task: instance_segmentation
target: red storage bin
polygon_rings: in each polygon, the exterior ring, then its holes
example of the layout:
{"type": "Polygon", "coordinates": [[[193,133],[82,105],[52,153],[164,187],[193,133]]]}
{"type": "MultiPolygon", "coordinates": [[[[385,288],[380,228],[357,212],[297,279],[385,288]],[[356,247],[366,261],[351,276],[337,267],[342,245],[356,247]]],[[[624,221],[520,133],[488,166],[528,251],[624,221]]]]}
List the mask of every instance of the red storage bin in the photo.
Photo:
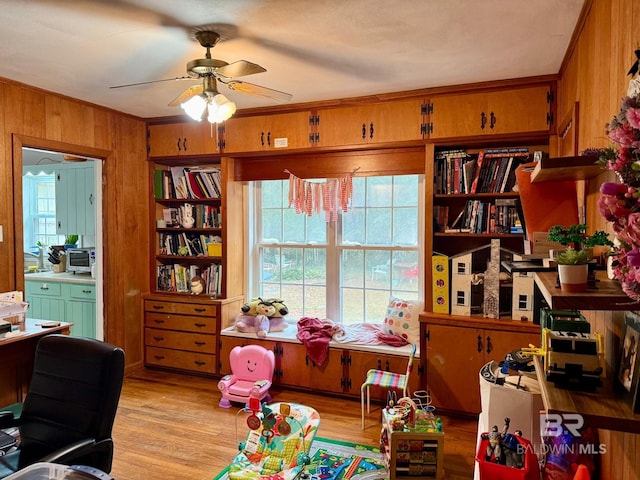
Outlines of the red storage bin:
{"type": "MultiPolygon", "coordinates": [[[[485,460],[485,455],[489,440],[485,439],[481,440],[476,456],[476,460],[479,467],[479,476],[480,480],[540,480],[540,475],[539,464],[533,447],[530,441],[518,436],[512,436],[512,438],[517,440],[524,452],[524,460],[522,469],[503,465],[485,460]]],[[[502,450],[506,450],[505,446],[502,450]]]]}

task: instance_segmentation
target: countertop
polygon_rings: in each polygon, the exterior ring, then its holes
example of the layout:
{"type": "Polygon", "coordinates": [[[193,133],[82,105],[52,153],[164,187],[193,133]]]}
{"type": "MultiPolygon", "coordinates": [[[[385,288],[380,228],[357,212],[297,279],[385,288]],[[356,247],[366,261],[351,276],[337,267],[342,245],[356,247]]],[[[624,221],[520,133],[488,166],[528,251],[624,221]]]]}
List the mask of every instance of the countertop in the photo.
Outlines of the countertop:
{"type": "Polygon", "coordinates": [[[47,272],[25,273],[24,276],[25,281],[42,281],[59,282],[83,284],[95,284],[95,279],[91,277],[91,273],[78,273],[68,272],[56,273],[52,271],[45,271],[47,272]]]}

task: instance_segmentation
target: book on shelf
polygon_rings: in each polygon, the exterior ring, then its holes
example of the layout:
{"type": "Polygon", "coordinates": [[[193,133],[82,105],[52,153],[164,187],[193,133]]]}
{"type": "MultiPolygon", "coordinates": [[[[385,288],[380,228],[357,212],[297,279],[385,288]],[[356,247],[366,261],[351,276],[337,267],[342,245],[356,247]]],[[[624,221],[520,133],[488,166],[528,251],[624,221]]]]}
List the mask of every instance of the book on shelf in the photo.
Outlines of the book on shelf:
{"type": "Polygon", "coordinates": [[[162,264],[157,266],[157,273],[156,286],[158,291],[164,292],[191,293],[191,285],[194,277],[201,277],[204,283],[204,291],[208,295],[215,296],[219,296],[221,292],[222,270],[222,265],[213,263],[205,268],[199,265],[167,264],[162,264]]]}

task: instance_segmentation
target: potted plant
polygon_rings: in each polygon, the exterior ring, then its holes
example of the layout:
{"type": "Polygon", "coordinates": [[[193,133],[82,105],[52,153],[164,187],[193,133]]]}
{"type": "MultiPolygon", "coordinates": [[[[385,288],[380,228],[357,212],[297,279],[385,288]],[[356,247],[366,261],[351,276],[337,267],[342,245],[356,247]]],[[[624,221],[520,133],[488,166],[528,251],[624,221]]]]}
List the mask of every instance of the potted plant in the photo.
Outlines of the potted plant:
{"type": "Polygon", "coordinates": [[[548,239],[566,246],[565,250],[558,253],[555,258],[558,264],[558,270],[561,289],[567,292],[581,292],[586,290],[589,272],[589,262],[591,258],[593,247],[600,246],[612,247],[614,243],[609,240],[609,234],[603,231],[596,231],[591,235],[586,234],[586,224],[579,224],[567,226],[553,225],[549,230],[548,239]]]}
{"type": "Polygon", "coordinates": [[[78,235],[74,234],[70,235],[67,235],[65,239],[65,246],[64,244],[65,249],[73,248],[77,248],[78,235]]]}

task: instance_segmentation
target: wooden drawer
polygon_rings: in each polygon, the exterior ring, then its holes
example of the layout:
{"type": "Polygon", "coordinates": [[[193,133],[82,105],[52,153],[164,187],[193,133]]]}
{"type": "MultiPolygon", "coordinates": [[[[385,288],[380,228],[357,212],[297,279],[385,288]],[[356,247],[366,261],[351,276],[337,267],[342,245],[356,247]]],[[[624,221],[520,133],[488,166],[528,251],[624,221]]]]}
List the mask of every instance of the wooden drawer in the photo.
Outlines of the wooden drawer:
{"type": "Polygon", "coordinates": [[[217,317],[217,305],[211,304],[183,303],[158,301],[156,300],[145,300],[145,311],[152,312],[169,314],[200,315],[198,316],[217,317]]]}
{"type": "Polygon", "coordinates": [[[216,317],[209,318],[196,316],[164,314],[145,312],[145,326],[160,329],[185,331],[186,332],[195,332],[209,334],[216,334],[216,317]]]}
{"type": "Polygon", "coordinates": [[[145,328],[145,345],[149,346],[206,353],[214,354],[216,346],[215,344],[217,336],[213,335],[198,333],[187,333],[151,328],[145,328]]]}
{"type": "Polygon", "coordinates": [[[61,282],[41,281],[25,281],[25,286],[27,299],[30,295],[49,296],[61,296],[61,282]]]}
{"type": "Polygon", "coordinates": [[[95,285],[85,284],[69,284],[69,297],[74,299],[91,300],[95,300],[96,296],[96,289],[95,285]]]}
{"type": "Polygon", "coordinates": [[[216,355],[212,354],[197,353],[160,348],[148,346],[145,349],[145,358],[148,365],[185,370],[207,374],[215,374],[216,355]]]}

